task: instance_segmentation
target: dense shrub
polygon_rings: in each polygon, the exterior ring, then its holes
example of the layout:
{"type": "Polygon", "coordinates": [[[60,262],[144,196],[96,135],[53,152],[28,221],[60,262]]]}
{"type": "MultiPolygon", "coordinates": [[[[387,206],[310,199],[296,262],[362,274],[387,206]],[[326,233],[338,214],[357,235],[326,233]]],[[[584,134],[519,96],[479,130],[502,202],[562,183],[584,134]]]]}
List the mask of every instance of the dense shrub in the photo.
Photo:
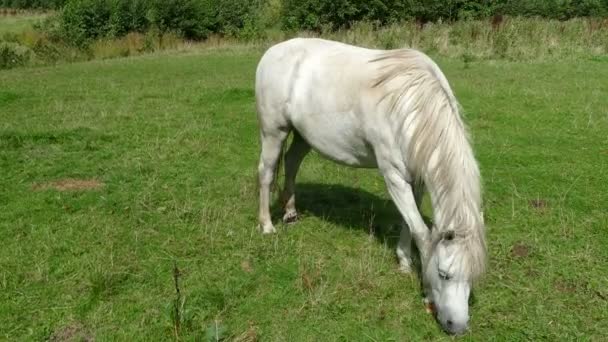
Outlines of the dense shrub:
{"type": "Polygon", "coordinates": [[[284,0],[284,8],[282,26],[287,29],[320,30],[327,27],[334,29],[351,27],[355,22],[368,21],[378,23],[382,25],[414,19],[421,23],[429,22],[463,20],[482,18],[497,15],[503,15],[533,17],[537,16],[561,20],[585,16],[608,16],[608,0],[449,0],[376,0],[372,1],[358,0],[284,0]]]}
{"type": "Polygon", "coordinates": [[[0,0],[0,7],[9,8],[32,9],[58,9],[62,7],[66,2],[66,0],[0,0]]]}
{"type": "Polygon", "coordinates": [[[67,40],[81,47],[90,40],[106,36],[110,30],[110,20],[112,12],[112,5],[110,0],[74,0],[67,3],[62,12],[60,21],[63,34],[67,40]]]}
{"type": "Polygon", "coordinates": [[[150,25],[156,28],[162,33],[169,32],[174,32],[186,39],[199,39],[206,38],[209,33],[213,32],[217,23],[215,18],[217,15],[217,1],[211,0],[156,0],[151,3],[148,17],[150,25]]]}
{"type": "Polygon", "coordinates": [[[121,37],[130,32],[144,32],[152,29],[161,35],[172,32],[185,39],[199,40],[206,38],[211,32],[233,36],[237,36],[244,27],[249,31],[255,31],[259,25],[258,18],[264,1],[260,0],[153,0],[149,1],[141,0],[68,0],[60,15],[60,21],[63,34],[67,40],[79,46],[83,46],[98,38],[105,37],[121,37]]]}
{"type": "Polygon", "coordinates": [[[370,21],[383,25],[415,19],[421,22],[436,21],[440,19],[445,20],[456,20],[460,18],[475,18],[487,16],[495,12],[498,7],[499,0],[454,0],[450,1],[438,0],[377,0],[373,1],[357,0],[284,0],[284,7],[283,26],[288,29],[301,29],[318,30],[323,27],[338,28],[350,27],[354,23],[362,21],[370,21]]]}
{"type": "Polygon", "coordinates": [[[248,24],[256,22],[257,12],[261,7],[262,1],[258,0],[216,0],[217,12],[217,22],[215,31],[219,33],[226,34],[232,36],[236,36],[240,30],[248,24]]]}
{"type": "Polygon", "coordinates": [[[504,14],[515,16],[528,16],[526,17],[536,16],[563,20],[576,17],[595,16],[606,16],[608,13],[608,0],[507,0],[499,6],[499,10],[504,14]]]}
{"type": "Polygon", "coordinates": [[[145,32],[148,28],[149,24],[147,16],[146,18],[148,7],[148,1],[144,0],[134,0],[126,1],[113,1],[111,8],[111,14],[109,20],[109,32],[111,36],[119,37],[125,35],[130,32],[145,32]]]}
{"type": "Polygon", "coordinates": [[[31,52],[28,48],[17,43],[9,42],[0,42],[0,69],[6,69],[18,66],[26,65],[29,61],[31,57],[31,52]]]}

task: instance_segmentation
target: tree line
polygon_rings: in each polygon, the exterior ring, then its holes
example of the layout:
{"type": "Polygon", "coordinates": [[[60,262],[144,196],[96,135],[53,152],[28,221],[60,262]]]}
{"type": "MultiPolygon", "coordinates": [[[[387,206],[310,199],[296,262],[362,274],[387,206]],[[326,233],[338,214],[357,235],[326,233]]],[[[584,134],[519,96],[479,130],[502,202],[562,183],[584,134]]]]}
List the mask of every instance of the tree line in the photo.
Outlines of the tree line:
{"type": "Polygon", "coordinates": [[[606,17],[608,13],[608,0],[156,0],[155,0],[0,0],[0,7],[32,9],[54,9],[59,11],[55,30],[76,44],[84,44],[90,40],[102,37],[119,37],[130,32],[146,32],[152,28],[160,32],[174,32],[186,39],[201,40],[213,33],[224,35],[254,34],[269,28],[280,29],[286,31],[308,30],[317,31],[343,29],[359,22],[369,22],[379,26],[407,21],[416,21],[421,24],[440,21],[453,21],[508,16],[540,17],[563,20],[578,17],[606,17]]]}

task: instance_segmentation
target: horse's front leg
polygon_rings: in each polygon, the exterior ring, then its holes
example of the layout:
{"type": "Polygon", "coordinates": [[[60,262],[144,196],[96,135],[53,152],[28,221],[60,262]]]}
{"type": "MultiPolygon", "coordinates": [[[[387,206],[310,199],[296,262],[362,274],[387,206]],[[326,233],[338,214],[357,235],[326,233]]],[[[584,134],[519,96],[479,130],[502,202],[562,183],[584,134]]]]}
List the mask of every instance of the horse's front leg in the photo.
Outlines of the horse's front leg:
{"type": "Polygon", "coordinates": [[[396,252],[399,262],[399,269],[401,272],[408,273],[411,271],[412,263],[412,243],[411,233],[408,226],[405,224],[401,228],[399,242],[397,247],[396,252]]]}
{"type": "Polygon", "coordinates": [[[420,253],[421,261],[423,265],[426,263],[430,238],[430,232],[423,220],[418,208],[412,185],[408,180],[410,177],[397,168],[390,166],[381,167],[381,172],[385,180],[390,196],[406,222],[407,226],[402,228],[399,244],[397,248],[401,271],[409,271],[411,267],[411,238],[413,237],[420,253]]]}
{"type": "MultiPolygon", "coordinates": [[[[412,252],[412,238],[411,234],[410,229],[405,223],[401,228],[399,242],[396,251],[399,260],[400,266],[400,271],[407,273],[411,272],[412,252]]],[[[421,183],[413,183],[412,185],[414,197],[418,211],[421,212],[421,207],[422,199],[424,191],[424,185],[421,183]]]]}

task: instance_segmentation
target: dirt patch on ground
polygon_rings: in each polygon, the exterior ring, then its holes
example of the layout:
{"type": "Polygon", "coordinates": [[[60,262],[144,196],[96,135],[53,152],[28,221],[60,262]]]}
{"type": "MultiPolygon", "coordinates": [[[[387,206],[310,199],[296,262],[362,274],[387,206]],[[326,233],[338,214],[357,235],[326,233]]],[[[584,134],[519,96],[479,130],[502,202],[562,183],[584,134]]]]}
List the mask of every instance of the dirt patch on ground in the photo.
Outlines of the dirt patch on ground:
{"type": "Polygon", "coordinates": [[[100,189],[106,185],[102,182],[94,179],[79,179],[68,178],[44,183],[37,183],[32,186],[33,189],[38,191],[43,190],[48,190],[50,189],[63,192],[68,191],[79,191],[96,190],[100,189]]]}
{"type": "Polygon", "coordinates": [[[79,341],[91,342],[95,340],[81,323],[74,322],[59,328],[50,336],[49,341],[54,342],[79,341]]]}
{"type": "Polygon", "coordinates": [[[531,253],[531,247],[522,243],[516,243],[511,249],[511,256],[514,257],[523,258],[528,257],[531,253]]]}
{"type": "Polygon", "coordinates": [[[561,279],[556,281],[555,281],[554,285],[557,290],[564,293],[573,293],[577,291],[577,286],[574,282],[566,281],[561,279]]]}
{"type": "Polygon", "coordinates": [[[548,203],[546,200],[540,199],[533,199],[528,202],[530,207],[534,209],[539,213],[545,213],[548,209],[548,203]]]}
{"type": "Polygon", "coordinates": [[[234,339],[235,342],[256,342],[260,340],[258,336],[257,330],[255,326],[254,326],[252,322],[249,322],[249,328],[239,336],[234,339]]]}
{"type": "Polygon", "coordinates": [[[253,272],[253,268],[250,261],[247,259],[246,259],[241,262],[241,268],[244,272],[248,273],[252,273],[253,272]]]}

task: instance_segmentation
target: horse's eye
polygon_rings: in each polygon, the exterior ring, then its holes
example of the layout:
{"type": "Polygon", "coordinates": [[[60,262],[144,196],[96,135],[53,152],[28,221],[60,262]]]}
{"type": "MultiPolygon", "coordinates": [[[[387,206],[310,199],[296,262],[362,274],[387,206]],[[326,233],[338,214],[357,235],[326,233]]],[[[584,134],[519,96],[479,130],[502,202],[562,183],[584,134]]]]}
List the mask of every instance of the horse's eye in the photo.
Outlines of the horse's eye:
{"type": "Polygon", "coordinates": [[[451,279],[452,278],[449,274],[444,271],[441,271],[441,269],[438,273],[440,278],[447,281],[451,279]]]}

